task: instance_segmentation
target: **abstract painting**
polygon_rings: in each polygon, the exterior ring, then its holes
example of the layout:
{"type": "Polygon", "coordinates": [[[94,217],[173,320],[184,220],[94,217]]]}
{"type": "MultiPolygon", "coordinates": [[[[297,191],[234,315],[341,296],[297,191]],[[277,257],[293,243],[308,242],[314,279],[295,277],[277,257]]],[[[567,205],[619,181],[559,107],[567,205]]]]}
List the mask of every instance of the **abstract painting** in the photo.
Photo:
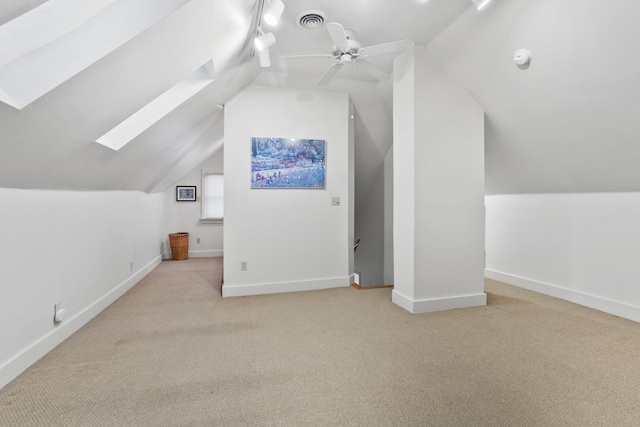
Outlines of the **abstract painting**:
{"type": "Polygon", "coordinates": [[[326,141],[317,139],[269,138],[253,137],[251,143],[252,150],[251,161],[251,188],[294,188],[325,189],[326,155],[326,141]]]}

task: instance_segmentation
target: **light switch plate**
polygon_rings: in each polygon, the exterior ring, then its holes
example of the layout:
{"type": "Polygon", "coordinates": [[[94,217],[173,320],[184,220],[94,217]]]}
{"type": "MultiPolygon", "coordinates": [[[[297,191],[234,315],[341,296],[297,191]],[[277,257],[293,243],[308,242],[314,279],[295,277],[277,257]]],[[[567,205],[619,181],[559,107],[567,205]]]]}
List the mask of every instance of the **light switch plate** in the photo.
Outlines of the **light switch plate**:
{"type": "Polygon", "coordinates": [[[331,206],[340,206],[340,197],[332,197],[331,200],[331,206]]]}

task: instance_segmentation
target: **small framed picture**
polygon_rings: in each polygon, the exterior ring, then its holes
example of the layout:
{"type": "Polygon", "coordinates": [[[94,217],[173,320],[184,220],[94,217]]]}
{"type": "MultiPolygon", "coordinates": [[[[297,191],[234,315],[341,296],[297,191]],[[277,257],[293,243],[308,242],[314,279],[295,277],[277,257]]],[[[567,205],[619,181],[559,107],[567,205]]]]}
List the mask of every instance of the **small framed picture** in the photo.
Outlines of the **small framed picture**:
{"type": "Polygon", "coordinates": [[[192,201],[192,202],[196,201],[196,186],[176,186],[176,201],[192,201]]]}

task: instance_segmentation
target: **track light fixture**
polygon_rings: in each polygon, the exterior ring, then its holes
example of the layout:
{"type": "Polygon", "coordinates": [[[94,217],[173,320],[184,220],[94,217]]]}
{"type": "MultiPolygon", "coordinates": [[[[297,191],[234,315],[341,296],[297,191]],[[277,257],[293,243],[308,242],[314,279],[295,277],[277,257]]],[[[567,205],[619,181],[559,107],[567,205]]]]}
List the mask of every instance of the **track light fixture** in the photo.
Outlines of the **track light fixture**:
{"type": "MultiPolygon", "coordinates": [[[[276,40],[275,35],[271,32],[265,33],[259,24],[257,30],[258,34],[254,40],[254,45],[258,53],[260,67],[265,68],[271,66],[271,61],[269,48],[275,44],[276,40]]],[[[266,24],[273,26],[276,26],[284,10],[284,4],[281,0],[262,0],[261,11],[267,1],[270,1],[264,12],[262,17],[266,24]]]]}
{"type": "Polygon", "coordinates": [[[284,10],[284,3],[280,0],[271,0],[269,5],[266,10],[263,16],[264,21],[269,25],[273,26],[277,25],[280,18],[284,10]]]}
{"type": "Polygon", "coordinates": [[[265,33],[255,38],[254,43],[255,46],[258,51],[263,51],[261,50],[267,49],[274,44],[276,40],[274,34],[270,32],[269,33],[265,33]]]}

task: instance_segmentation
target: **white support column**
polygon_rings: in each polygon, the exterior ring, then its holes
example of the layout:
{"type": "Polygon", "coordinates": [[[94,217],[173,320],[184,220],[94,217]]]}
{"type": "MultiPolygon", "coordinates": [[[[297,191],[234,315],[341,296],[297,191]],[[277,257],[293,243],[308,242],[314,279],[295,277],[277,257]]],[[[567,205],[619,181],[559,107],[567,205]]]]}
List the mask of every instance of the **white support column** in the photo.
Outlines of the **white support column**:
{"type": "Polygon", "coordinates": [[[417,313],[485,305],[484,280],[484,112],[462,86],[446,72],[423,46],[415,46],[412,50],[398,57],[394,63],[394,281],[393,301],[410,312],[417,313]]]}

